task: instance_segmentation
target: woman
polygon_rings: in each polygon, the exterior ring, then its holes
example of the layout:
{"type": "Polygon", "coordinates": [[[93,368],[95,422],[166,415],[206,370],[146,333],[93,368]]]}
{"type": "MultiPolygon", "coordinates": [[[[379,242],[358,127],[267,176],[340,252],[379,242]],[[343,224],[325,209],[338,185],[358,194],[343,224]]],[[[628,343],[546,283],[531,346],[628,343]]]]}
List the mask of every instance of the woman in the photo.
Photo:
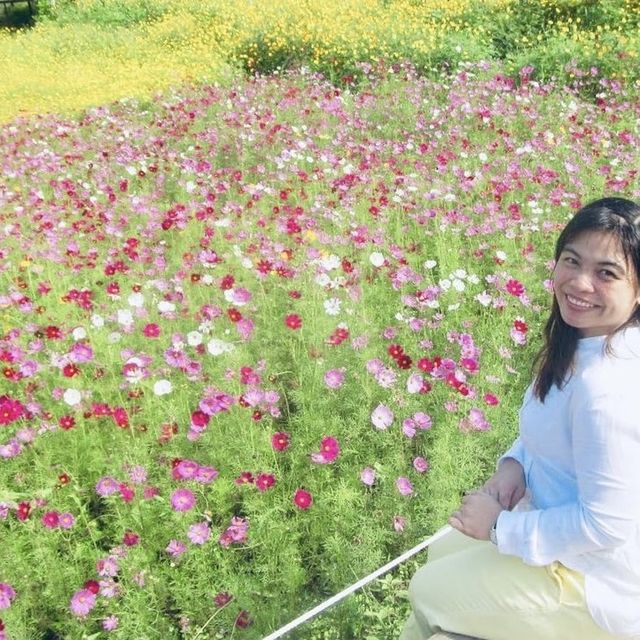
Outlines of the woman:
{"type": "Polygon", "coordinates": [[[415,574],[409,589],[413,611],[400,640],[424,640],[441,629],[491,640],[575,639],[596,640],[640,636],[640,206],[623,198],[605,198],[586,205],[573,217],[556,241],[553,306],[545,328],[545,344],[537,360],[535,376],[520,409],[520,435],[500,460],[496,472],[481,489],[468,493],[448,522],[455,530],[430,550],[429,563],[415,574]],[[513,509],[528,491],[530,507],[513,509]]]}

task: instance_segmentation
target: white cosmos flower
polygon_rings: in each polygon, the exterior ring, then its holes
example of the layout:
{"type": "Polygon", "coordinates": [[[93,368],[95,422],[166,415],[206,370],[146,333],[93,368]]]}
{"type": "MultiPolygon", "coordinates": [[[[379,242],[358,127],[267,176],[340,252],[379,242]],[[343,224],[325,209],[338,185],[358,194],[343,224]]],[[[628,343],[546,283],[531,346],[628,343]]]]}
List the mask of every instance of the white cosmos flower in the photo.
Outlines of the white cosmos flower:
{"type": "Polygon", "coordinates": [[[82,327],[76,327],[72,332],[72,336],[75,341],[84,340],[82,339],[86,338],[87,334],[86,330],[82,327]]]}
{"type": "Polygon", "coordinates": [[[379,252],[374,252],[370,254],[369,259],[372,265],[376,267],[380,267],[384,265],[385,259],[383,254],[379,252]]]}
{"type": "Polygon", "coordinates": [[[144,306],[144,298],[143,294],[139,292],[135,292],[130,295],[127,300],[129,305],[136,308],[140,308],[144,306]]]}
{"type": "Polygon", "coordinates": [[[428,260],[424,262],[424,267],[427,269],[433,269],[436,265],[437,267],[437,261],[433,260],[428,260]]]}
{"type": "Polygon", "coordinates": [[[133,324],[133,316],[130,310],[126,309],[121,309],[117,311],[117,320],[119,324],[124,325],[128,325],[133,324]]]}
{"type": "Polygon", "coordinates": [[[234,349],[234,346],[230,343],[225,342],[222,340],[214,338],[215,339],[210,340],[207,346],[207,349],[211,355],[218,356],[231,351],[234,349]]]}
{"type": "Polygon", "coordinates": [[[164,300],[163,300],[158,303],[157,307],[159,312],[161,313],[174,312],[176,308],[175,304],[171,302],[164,300]]]}
{"type": "Polygon", "coordinates": [[[333,316],[340,314],[340,308],[342,303],[339,298],[334,297],[324,301],[324,306],[326,314],[333,316]]]}
{"type": "Polygon", "coordinates": [[[73,389],[67,389],[63,395],[63,399],[66,404],[70,406],[74,406],[80,403],[82,398],[80,391],[73,389]]]}
{"type": "Polygon", "coordinates": [[[196,347],[203,342],[203,337],[201,333],[197,331],[192,331],[187,334],[187,343],[189,346],[196,347]]]}
{"type": "Polygon", "coordinates": [[[104,326],[104,318],[98,314],[94,314],[93,316],[92,314],[91,321],[92,325],[96,328],[100,328],[104,326]]]}
{"type": "Polygon", "coordinates": [[[170,394],[172,390],[172,384],[169,380],[163,379],[155,382],[153,388],[154,394],[158,396],[170,394]]]}
{"type": "Polygon", "coordinates": [[[445,278],[441,280],[438,284],[439,287],[444,291],[446,291],[450,289],[452,284],[450,280],[445,278]]]}
{"type": "Polygon", "coordinates": [[[326,287],[331,281],[331,278],[325,273],[321,273],[316,276],[315,281],[318,285],[322,287],[326,287]]]}
{"type": "Polygon", "coordinates": [[[112,332],[108,335],[107,340],[109,344],[114,344],[120,341],[122,336],[119,332],[112,332]]]}
{"type": "Polygon", "coordinates": [[[341,263],[340,258],[334,254],[322,258],[320,262],[323,268],[329,271],[335,269],[339,267],[341,263]]]}
{"type": "Polygon", "coordinates": [[[461,280],[457,278],[455,278],[452,282],[453,288],[458,291],[460,292],[464,291],[465,287],[465,283],[461,280]]]}

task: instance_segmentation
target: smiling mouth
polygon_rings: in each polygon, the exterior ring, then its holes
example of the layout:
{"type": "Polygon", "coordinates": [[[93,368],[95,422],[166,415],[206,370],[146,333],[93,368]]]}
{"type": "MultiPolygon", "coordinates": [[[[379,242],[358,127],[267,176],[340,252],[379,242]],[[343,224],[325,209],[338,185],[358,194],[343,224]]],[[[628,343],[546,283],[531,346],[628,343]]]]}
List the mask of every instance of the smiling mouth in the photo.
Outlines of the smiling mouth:
{"type": "Polygon", "coordinates": [[[596,305],[589,303],[578,298],[576,298],[568,294],[565,294],[566,299],[572,306],[587,310],[592,309],[596,307],[596,305]]]}

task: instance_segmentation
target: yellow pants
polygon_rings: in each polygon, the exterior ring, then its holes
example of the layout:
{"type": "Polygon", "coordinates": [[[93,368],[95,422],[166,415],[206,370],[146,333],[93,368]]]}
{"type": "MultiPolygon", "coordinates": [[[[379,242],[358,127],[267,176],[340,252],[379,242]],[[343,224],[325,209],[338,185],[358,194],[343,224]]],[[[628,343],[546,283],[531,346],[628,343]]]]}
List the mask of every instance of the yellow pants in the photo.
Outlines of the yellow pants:
{"type": "Polygon", "coordinates": [[[611,640],[616,637],[601,629],[593,620],[586,607],[583,575],[556,562],[546,567],[535,567],[525,564],[517,557],[500,554],[490,542],[474,540],[454,530],[438,541],[429,549],[429,562],[416,572],[410,583],[409,595],[413,610],[399,640],[424,640],[441,630],[468,635],[487,640],[611,640]]]}

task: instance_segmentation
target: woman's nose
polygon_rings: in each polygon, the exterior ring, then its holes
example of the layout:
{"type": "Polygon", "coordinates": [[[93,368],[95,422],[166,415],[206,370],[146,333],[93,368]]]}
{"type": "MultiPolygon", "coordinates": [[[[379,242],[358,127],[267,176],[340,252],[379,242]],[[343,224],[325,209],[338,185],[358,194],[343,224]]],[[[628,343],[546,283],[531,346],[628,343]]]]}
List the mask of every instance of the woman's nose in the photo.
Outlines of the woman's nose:
{"type": "Polygon", "coordinates": [[[592,291],[594,287],[591,273],[585,270],[581,270],[574,273],[572,280],[572,284],[577,288],[582,291],[592,291]]]}

